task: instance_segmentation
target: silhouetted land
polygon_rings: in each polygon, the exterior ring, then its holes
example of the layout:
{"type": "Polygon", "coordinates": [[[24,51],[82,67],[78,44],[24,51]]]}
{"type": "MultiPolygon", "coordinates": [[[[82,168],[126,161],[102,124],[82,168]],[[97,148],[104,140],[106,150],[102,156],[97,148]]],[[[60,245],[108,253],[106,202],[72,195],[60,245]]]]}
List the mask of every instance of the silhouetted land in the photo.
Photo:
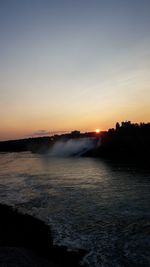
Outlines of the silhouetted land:
{"type": "Polygon", "coordinates": [[[89,152],[89,155],[99,157],[121,160],[146,161],[150,161],[150,123],[142,123],[138,124],[136,123],[134,124],[129,121],[125,122],[120,123],[122,124],[116,123],[116,128],[109,129],[108,131],[101,134],[100,137],[100,146],[99,146],[95,149],[94,150],[89,152]]]}
{"type": "Polygon", "coordinates": [[[30,138],[15,140],[4,141],[0,141],[0,152],[17,152],[30,151],[34,153],[44,153],[48,151],[57,141],[61,141],[63,140],[64,142],[70,139],[75,139],[87,137],[92,137],[96,134],[94,133],[85,133],[83,134],[78,131],[74,131],[71,133],[59,135],[55,135],[50,137],[44,137],[30,138]]]}
{"type": "Polygon", "coordinates": [[[91,138],[95,138],[96,142],[95,143],[95,147],[91,150],[87,151],[84,156],[98,157],[115,159],[119,160],[120,159],[126,160],[143,161],[150,161],[150,123],[139,123],[141,124],[133,123],[129,122],[131,121],[127,121],[120,124],[116,122],[116,127],[108,130],[109,131],[104,131],[97,134],[94,132],[85,133],[81,133],[78,131],[73,131],[72,133],[60,135],[56,135],[49,137],[30,138],[26,139],[0,142],[0,152],[10,152],[29,151],[33,152],[44,153],[48,151],[56,142],[61,140],[66,141],[72,139],[76,140],[76,139],[89,137],[91,138]]]}
{"type": "Polygon", "coordinates": [[[77,252],[68,252],[66,247],[61,246],[61,247],[53,245],[53,241],[50,229],[44,222],[29,215],[22,214],[15,210],[11,207],[6,205],[0,204],[0,254],[0,266],[4,266],[11,267],[13,266],[18,267],[29,267],[33,266],[38,267],[75,267],[80,266],[79,262],[82,258],[86,251],[81,250],[77,252]]]}
{"type": "Polygon", "coordinates": [[[30,138],[17,140],[13,140],[0,142],[0,151],[3,152],[20,152],[24,151],[39,152],[45,152],[48,148],[49,150],[50,142],[50,138],[48,137],[40,137],[36,138],[30,138]]]}

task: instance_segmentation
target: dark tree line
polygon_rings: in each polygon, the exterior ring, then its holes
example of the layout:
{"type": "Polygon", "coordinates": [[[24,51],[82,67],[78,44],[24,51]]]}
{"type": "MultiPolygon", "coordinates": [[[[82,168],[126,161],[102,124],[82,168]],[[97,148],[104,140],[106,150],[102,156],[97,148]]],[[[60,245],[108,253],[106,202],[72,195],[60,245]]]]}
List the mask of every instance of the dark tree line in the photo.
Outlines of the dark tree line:
{"type": "Polygon", "coordinates": [[[110,129],[101,136],[101,145],[96,149],[95,154],[97,156],[109,157],[114,158],[119,158],[141,160],[146,160],[146,161],[150,159],[150,123],[132,123],[129,121],[124,121],[126,122],[119,123],[117,122],[115,128],[110,129]]]}

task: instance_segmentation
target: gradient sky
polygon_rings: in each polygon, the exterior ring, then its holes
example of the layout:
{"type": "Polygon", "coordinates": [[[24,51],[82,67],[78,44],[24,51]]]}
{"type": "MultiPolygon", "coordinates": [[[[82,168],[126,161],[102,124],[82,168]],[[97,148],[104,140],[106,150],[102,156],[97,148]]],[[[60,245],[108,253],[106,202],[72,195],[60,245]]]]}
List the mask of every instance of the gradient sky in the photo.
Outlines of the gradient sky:
{"type": "Polygon", "coordinates": [[[113,126],[116,121],[130,120],[134,122],[150,121],[150,0],[145,0],[0,0],[0,140],[31,136],[40,131],[61,131],[78,129],[82,131],[93,130],[98,127],[103,130],[113,126]]]}

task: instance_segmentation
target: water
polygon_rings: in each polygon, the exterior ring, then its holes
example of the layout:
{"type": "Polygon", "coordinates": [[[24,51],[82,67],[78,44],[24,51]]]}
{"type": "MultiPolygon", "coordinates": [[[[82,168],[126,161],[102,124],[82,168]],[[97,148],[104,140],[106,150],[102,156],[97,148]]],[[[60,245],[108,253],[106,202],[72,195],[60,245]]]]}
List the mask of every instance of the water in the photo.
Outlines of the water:
{"type": "Polygon", "coordinates": [[[87,158],[52,158],[52,157],[28,153],[0,153],[0,202],[13,205],[23,211],[42,219],[51,226],[52,231],[55,243],[67,245],[69,249],[85,248],[89,251],[84,259],[84,263],[91,267],[108,266],[150,266],[150,210],[150,170],[145,168],[141,169],[131,164],[117,164],[97,159],[87,158]]]}

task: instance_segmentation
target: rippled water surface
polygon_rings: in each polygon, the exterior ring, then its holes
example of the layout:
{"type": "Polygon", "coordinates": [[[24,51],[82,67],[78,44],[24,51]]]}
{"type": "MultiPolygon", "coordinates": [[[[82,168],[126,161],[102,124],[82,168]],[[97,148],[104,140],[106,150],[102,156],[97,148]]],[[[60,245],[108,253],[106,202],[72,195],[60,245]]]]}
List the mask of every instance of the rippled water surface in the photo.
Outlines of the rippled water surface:
{"type": "Polygon", "coordinates": [[[130,164],[119,164],[91,158],[54,158],[46,156],[28,153],[2,153],[0,156],[0,201],[4,203],[12,204],[20,209],[44,220],[50,225],[53,233],[54,239],[57,244],[65,244],[71,249],[86,248],[88,252],[84,260],[90,267],[107,266],[150,266],[150,255],[149,257],[150,246],[150,170],[146,168],[140,168],[130,164]]]}

